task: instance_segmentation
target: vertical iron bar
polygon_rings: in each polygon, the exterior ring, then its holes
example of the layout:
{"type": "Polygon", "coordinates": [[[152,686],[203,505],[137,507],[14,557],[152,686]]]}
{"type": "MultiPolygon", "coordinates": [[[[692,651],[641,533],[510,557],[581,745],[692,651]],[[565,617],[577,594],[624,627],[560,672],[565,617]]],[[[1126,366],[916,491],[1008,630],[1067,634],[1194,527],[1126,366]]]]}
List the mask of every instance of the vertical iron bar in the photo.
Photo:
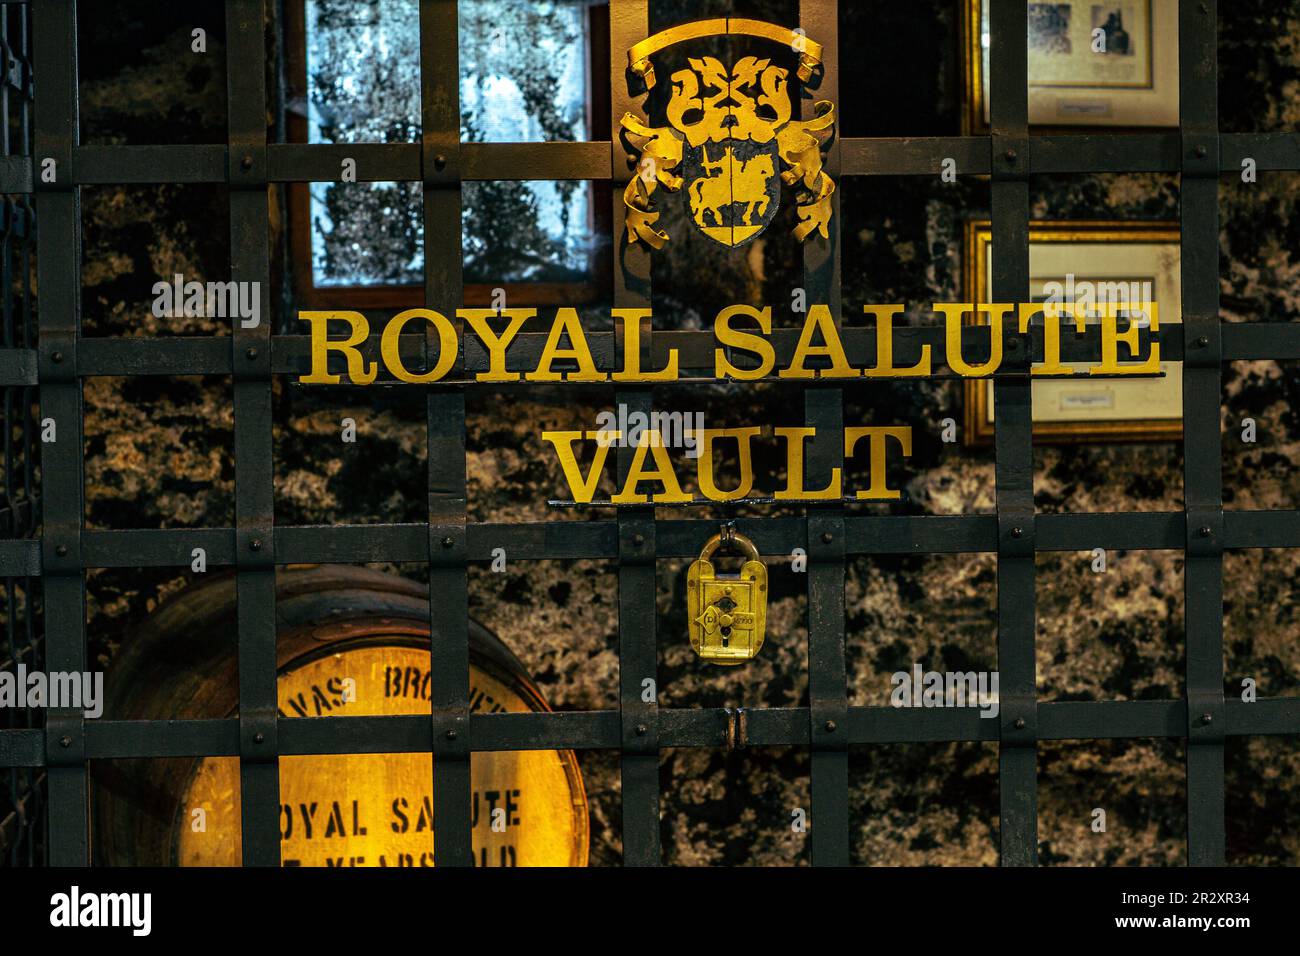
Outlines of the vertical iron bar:
{"type": "Polygon", "coordinates": [[[266,298],[269,287],[269,216],[266,174],[265,13],[265,0],[232,0],[226,7],[228,123],[229,130],[228,165],[231,243],[231,280],[258,284],[261,320],[255,328],[245,328],[241,320],[232,320],[235,473],[237,638],[238,644],[242,861],[246,866],[278,866],[280,862],[278,743],[276,731],[277,705],[273,495],[272,387],[270,374],[271,324],[266,298]]]}
{"type": "MultiPolygon", "coordinates": [[[[621,736],[621,785],[624,865],[653,867],[661,863],[658,724],[657,719],[657,636],[655,538],[654,508],[618,509],[619,549],[618,593],[621,736]],[[650,701],[644,700],[645,680],[655,681],[656,692],[650,701]]],[[[634,173],[619,137],[620,121],[625,112],[638,112],[637,101],[643,91],[628,69],[627,50],[650,34],[648,0],[611,0],[610,25],[611,180],[612,184],[614,261],[613,296],[615,308],[649,308],[651,303],[650,253],[643,242],[630,247],[625,240],[622,191],[634,173]]],[[[650,413],[654,391],[647,387],[616,387],[614,401],[627,405],[629,412],[650,413]]],[[[617,473],[620,484],[628,472],[635,449],[620,444],[617,455],[617,473]]],[[[641,324],[643,352],[651,341],[648,323],[641,324]]]]}
{"type": "MultiPolygon", "coordinates": [[[[40,414],[42,431],[48,422],[54,429],[54,440],[42,445],[42,494],[44,501],[42,553],[47,670],[82,672],[86,668],[85,587],[79,548],[83,518],[83,427],[80,383],[74,369],[80,322],[80,190],[73,185],[72,154],[78,139],[75,0],[42,0],[34,10],[35,141],[33,177],[42,224],[38,240],[40,414]]],[[[70,708],[46,711],[46,758],[48,778],[49,861],[52,865],[72,866],[88,864],[88,803],[83,714],[70,708]]]]}
{"type": "MultiPolygon", "coordinates": [[[[807,532],[809,710],[811,753],[811,848],[813,865],[845,866],[849,861],[848,766],[846,735],[848,706],[845,652],[845,566],[843,506],[808,507],[807,532]]],[[[841,202],[840,151],[838,134],[827,146],[824,172],[836,182],[828,240],[811,233],[803,243],[804,283],[808,304],[827,304],[837,326],[842,325],[840,275],[841,202]]],[[[843,465],[843,390],[835,387],[809,387],[805,392],[805,423],[817,430],[811,445],[807,471],[809,487],[822,488],[843,465]]],[[[815,100],[826,99],[839,106],[839,2],[800,1],[799,24],[809,38],[822,45],[821,75],[800,87],[802,117],[813,117],[815,100]]]]}
{"type": "MultiPolygon", "coordinates": [[[[35,219],[30,195],[24,195],[6,203],[8,231],[17,237],[16,253],[11,239],[6,249],[6,271],[13,266],[8,257],[14,253],[18,266],[18,282],[5,281],[4,300],[18,331],[13,340],[22,348],[36,348],[36,334],[33,328],[31,255],[35,219]],[[10,300],[17,294],[22,298],[16,310],[10,300]]],[[[41,446],[38,434],[39,415],[34,416],[33,399],[39,393],[31,385],[12,390],[17,393],[22,468],[19,476],[6,464],[6,486],[11,500],[18,500],[9,530],[11,537],[34,538],[39,524],[39,497],[34,487],[34,460],[41,446]]],[[[10,855],[11,865],[49,864],[48,817],[42,798],[47,774],[34,768],[26,768],[11,774],[16,798],[19,779],[24,792],[25,806],[20,818],[20,829],[10,855]]],[[[38,579],[29,574],[22,577],[21,649],[14,580],[7,581],[9,647],[16,660],[21,652],[31,669],[44,670],[43,638],[36,635],[37,593],[38,579]]],[[[32,152],[30,113],[32,94],[32,49],[27,5],[16,9],[17,35],[7,34],[10,50],[22,75],[18,105],[16,154],[31,158],[32,152]]],[[[38,727],[40,717],[28,709],[22,714],[21,727],[38,727]]],[[[7,102],[3,119],[7,125],[13,122],[7,102]]],[[[12,432],[11,419],[6,417],[6,438],[12,432]]],[[[10,10],[4,12],[7,27],[10,10]]]]}
{"type": "Polygon", "coordinates": [[[1221,345],[1219,312],[1218,223],[1217,5],[1215,0],[1182,0],[1179,13],[1180,118],[1182,139],[1181,206],[1181,281],[1185,354],[1183,385],[1184,472],[1187,537],[1185,575],[1186,688],[1188,703],[1187,781],[1189,865],[1223,865],[1225,861],[1225,830],[1222,551],[1223,510],[1221,460],[1221,345]]]}
{"type": "MultiPolygon", "coordinates": [[[[1005,866],[1031,866],[1037,863],[1036,773],[1035,590],[1032,417],[1029,349],[1021,344],[1012,314],[1009,328],[1004,329],[1004,371],[995,377],[996,502],[999,526],[998,569],[998,663],[1000,675],[1000,826],[1001,864],[1005,866]]],[[[1029,291],[1028,182],[1027,6],[1023,0],[991,0],[990,103],[991,107],[992,221],[994,268],[992,295],[995,302],[1024,302],[1029,291]]]]}
{"type": "MultiPolygon", "coordinates": [[[[811,845],[813,866],[846,866],[849,862],[848,765],[847,734],[848,708],[845,651],[845,526],[842,506],[808,507],[807,530],[809,710],[811,753],[811,845]]],[[[805,422],[816,430],[806,469],[809,488],[824,488],[836,472],[843,481],[843,405],[841,388],[808,388],[805,392],[805,422]]]]}
{"type": "MultiPolygon", "coordinates": [[[[428,520],[433,786],[436,861],[439,866],[473,866],[471,786],[472,757],[469,748],[469,647],[466,548],[466,406],[464,389],[430,389],[426,391],[428,520]]],[[[459,20],[456,0],[420,0],[421,125],[425,275],[425,304],[456,324],[458,346],[463,346],[463,326],[455,316],[463,298],[462,189],[460,177],[459,20]]],[[[440,341],[432,324],[425,327],[428,359],[436,361],[440,341]]],[[[454,375],[464,368],[464,347],[459,347],[454,375]]]]}

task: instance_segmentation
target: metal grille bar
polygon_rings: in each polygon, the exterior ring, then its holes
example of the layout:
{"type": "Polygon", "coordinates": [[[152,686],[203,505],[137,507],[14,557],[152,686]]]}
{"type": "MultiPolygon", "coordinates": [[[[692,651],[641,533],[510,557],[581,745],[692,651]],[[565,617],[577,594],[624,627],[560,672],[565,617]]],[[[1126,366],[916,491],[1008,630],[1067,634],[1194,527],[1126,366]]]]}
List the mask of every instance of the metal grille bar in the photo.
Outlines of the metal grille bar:
{"type": "MultiPolygon", "coordinates": [[[[1013,329],[1005,329],[1004,363],[994,385],[996,470],[995,483],[998,524],[998,659],[1000,678],[1000,832],[1002,865],[1032,866],[1037,860],[1035,603],[1035,559],[1031,386],[1027,350],[1021,348],[1013,329]]],[[[991,48],[990,55],[992,222],[994,249],[993,295],[996,301],[1022,301],[1029,291],[1029,189],[1022,159],[1032,153],[1028,136],[1027,4],[1014,0],[995,0],[990,9],[991,48]]]]}
{"type": "Polygon", "coordinates": [[[1225,862],[1223,717],[1224,713],[1222,555],[1223,514],[1220,425],[1222,348],[1219,330],[1218,225],[1217,0],[1180,4],[1179,24],[1181,153],[1181,286],[1185,336],[1192,346],[1184,358],[1184,491],[1187,527],[1184,580],[1185,594],[1187,728],[1188,860],[1191,865],[1221,865],[1225,862]]]}
{"type": "MultiPolygon", "coordinates": [[[[624,865],[648,866],[660,863],[658,752],[661,746],[657,686],[657,625],[655,561],[658,551],[654,508],[620,509],[616,522],[616,554],[619,561],[618,588],[621,778],[624,865]],[[650,680],[653,693],[646,695],[644,680],[650,680]]],[[[635,111],[644,87],[631,87],[634,81],[626,69],[626,49],[650,34],[648,0],[611,4],[610,27],[611,129],[618,129],[623,113],[635,111]]],[[[643,244],[624,252],[615,267],[613,296],[614,308],[649,308],[651,304],[651,257],[643,244]]],[[[623,234],[625,215],[620,192],[634,172],[619,143],[613,142],[610,157],[613,182],[613,233],[616,243],[623,234]]],[[[654,393],[647,387],[616,387],[614,401],[628,405],[629,412],[650,412],[654,393]]],[[[631,465],[634,448],[619,447],[616,464],[618,477],[622,481],[631,465]]],[[[640,323],[641,342],[646,349],[656,342],[648,321],[640,323]]]]}

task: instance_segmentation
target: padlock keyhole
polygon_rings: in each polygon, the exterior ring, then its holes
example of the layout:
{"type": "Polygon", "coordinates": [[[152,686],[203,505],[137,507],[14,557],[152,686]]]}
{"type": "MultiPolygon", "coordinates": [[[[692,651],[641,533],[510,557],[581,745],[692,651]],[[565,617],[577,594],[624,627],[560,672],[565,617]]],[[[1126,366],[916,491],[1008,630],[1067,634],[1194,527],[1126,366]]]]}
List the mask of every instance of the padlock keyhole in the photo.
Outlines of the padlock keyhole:
{"type": "MultiPolygon", "coordinates": [[[[725,594],[716,602],[716,606],[722,611],[724,615],[729,615],[737,606],[736,602],[729,595],[725,594]]],[[[728,624],[719,627],[723,647],[729,647],[729,638],[732,632],[732,627],[728,624]]]]}

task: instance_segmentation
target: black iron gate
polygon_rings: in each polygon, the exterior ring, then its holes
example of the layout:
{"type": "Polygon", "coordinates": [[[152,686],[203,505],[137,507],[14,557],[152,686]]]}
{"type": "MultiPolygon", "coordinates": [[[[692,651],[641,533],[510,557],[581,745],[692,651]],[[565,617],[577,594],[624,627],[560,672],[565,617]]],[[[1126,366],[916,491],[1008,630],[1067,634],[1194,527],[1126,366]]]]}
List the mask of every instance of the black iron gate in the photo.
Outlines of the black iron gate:
{"type": "MultiPolygon", "coordinates": [[[[558,748],[618,750],[622,755],[623,853],[628,866],[660,862],[658,753],[665,747],[727,747],[736,716],[721,709],[663,708],[642,699],[642,681],[656,671],[655,559],[692,557],[717,522],[700,518],[657,519],[653,508],[623,509],[604,521],[475,524],[466,521],[466,387],[428,388],[428,520],[420,524],[314,527],[273,526],[271,381],[306,369],[307,337],[239,327],[227,338],[97,339],[80,336],[79,187],[90,184],[219,183],[230,187],[232,279],[270,284],[269,184],[333,180],[345,155],[356,158],[364,180],[423,182],[426,304],[450,316],[462,302],[461,187],[465,181],[502,179],[627,181],[632,174],[620,142],[485,144],[459,142],[456,2],[420,0],[421,142],[408,145],[302,145],[267,142],[264,70],[266,0],[229,0],[227,7],[229,144],[210,146],[79,146],[75,0],[2,4],[6,137],[0,175],[4,204],[5,485],[0,563],[9,602],[5,655],[54,670],[86,670],[85,568],[189,565],[192,547],[204,547],[212,564],[237,568],[240,716],[228,719],[132,722],[84,720],[79,712],[51,710],[31,727],[11,715],[0,727],[0,756],[20,815],[37,814],[44,787],[49,836],[14,845],[9,862],[85,863],[88,859],[88,759],[222,755],[240,757],[244,864],[279,865],[279,757],[354,752],[432,752],[439,863],[470,863],[470,753],[558,748]],[[277,719],[274,567],[288,562],[428,562],[434,626],[432,707],[428,717],[277,719]],[[234,529],[91,531],[83,528],[81,379],[92,375],[233,375],[237,501],[234,529]],[[617,711],[469,715],[467,568],[501,545],[516,559],[605,559],[618,563],[620,694],[617,711]],[[39,337],[20,268],[32,245],[32,203],[38,213],[39,337]],[[39,444],[37,418],[56,422],[57,441],[39,444]],[[41,448],[39,510],[33,490],[34,448],[41,448]],[[28,98],[35,87],[34,143],[27,138],[28,98]],[[43,593],[43,627],[37,627],[33,584],[43,593]],[[29,415],[31,389],[39,389],[39,415],[29,415]]],[[[1003,865],[1034,865],[1037,857],[1036,742],[1041,739],[1184,738],[1187,744],[1188,860],[1195,865],[1224,863],[1224,737],[1300,733],[1300,699],[1224,700],[1222,569],[1225,548],[1300,547],[1300,511],[1223,512],[1220,467],[1220,380],[1224,361],[1300,358],[1300,325],[1219,322],[1217,178],[1251,156],[1264,170],[1300,170],[1300,134],[1219,135],[1217,107],[1216,0],[1179,3],[1180,129],[1138,134],[1029,134],[1025,0],[991,0],[991,134],[986,136],[838,139],[828,151],[830,176],[938,175],[944,157],[956,158],[961,175],[991,176],[995,301],[1019,301],[1028,287],[1029,174],[1151,171],[1181,174],[1183,323],[1159,332],[1165,359],[1184,362],[1184,511],[1163,513],[1036,515],[1034,511],[1029,364],[1043,343],[1020,351],[1010,335],[996,383],[996,515],[855,516],[839,506],[807,506],[802,517],[740,518],[737,525],[765,554],[807,550],[809,706],[748,710],[744,734],[751,745],[811,748],[811,850],[814,864],[848,863],[848,746],[921,741],[997,741],[1000,747],[1001,857],[1003,865]],[[853,555],[996,552],[1000,719],[983,721],[976,710],[849,707],[845,660],[845,563],[853,555]],[[1094,549],[1182,549],[1186,556],[1186,699],[1037,703],[1035,691],[1035,553],[1094,549]]],[[[648,34],[648,0],[612,0],[610,22],[611,118],[637,107],[626,73],[626,50],[648,34]]],[[[828,474],[839,453],[844,389],[812,381],[804,387],[805,421],[819,432],[808,480],[828,474]]],[[[825,47],[821,97],[838,101],[838,4],[833,0],[800,0],[800,26],[825,47]]],[[[807,294],[840,315],[839,215],[829,242],[809,241],[804,263],[807,294]]],[[[616,307],[648,305],[649,257],[639,246],[628,251],[613,277],[616,307]]],[[[674,333],[685,367],[711,368],[710,333],[674,333]]],[[[875,342],[861,329],[845,328],[844,341],[854,361],[872,362],[875,342]]],[[[619,386],[616,398],[634,411],[652,408],[653,386],[619,386]]],[[[602,368],[613,366],[613,332],[589,335],[602,368]]],[[[522,361],[539,357],[543,335],[523,334],[515,346],[522,361]]],[[[471,349],[462,371],[486,369],[486,356],[471,349]]],[[[941,329],[917,337],[943,357],[941,329]]],[[[1065,357],[1083,359],[1098,343],[1090,336],[1065,357]]],[[[614,236],[622,235],[622,203],[614,202],[614,236]]],[[[788,358],[794,341],[777,337],[778,357],[788,358]]],[[[632,449],[620,449],[619,470],[626,472],[632,449]]]]}

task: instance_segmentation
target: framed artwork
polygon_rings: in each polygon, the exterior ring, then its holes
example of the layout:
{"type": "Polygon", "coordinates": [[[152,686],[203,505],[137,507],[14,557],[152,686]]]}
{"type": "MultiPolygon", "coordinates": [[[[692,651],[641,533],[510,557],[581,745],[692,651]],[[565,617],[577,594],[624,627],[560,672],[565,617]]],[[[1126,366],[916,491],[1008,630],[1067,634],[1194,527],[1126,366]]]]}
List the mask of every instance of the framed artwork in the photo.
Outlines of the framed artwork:
{"type": "MultiPolygon", "coordinates": [[[[1028,2],[1029,123],[1042,126],[1176,127],[1179,122],[1177,0],[1071,0],[1067,2],[1028,2]]],[[[967,100],[962,123],[966,134],[985,133],[989,130],[989,0],[967,0],[963,6],[964,58],[967,100]]]]}
{"type": "MultiPolygon", "coordinates": [[[[1133,290],[1133,297],[1156,302],[1160,327],[1181,323],[1180,234],[1178,223],[1110,222],[1043,222],[1030,224],[1030,300],[1041,301],[1058,289],[1047,290],[1049,283],[1059,283],[1066,291],[1063,300],[1076,301],[1090,287],[1133,290]]],[[[1182,435],[1182,362],[1161,362],[1162,378],[1034,379],[1032,389],[1034,440],[1049,442],[1177,441],[1182,435]]],[[[992,301],[992,235],[989,221],[967,222],[964,246],[964,301],[983,303],[992,301]]],[[[965,433],[968,444],[981,444],[993,440],[994,392],[992,379],[965,381],[965,433]]],[[[1062,342],[1073,334],[1070,322],[1062,319],[1062,342]]],[[[969,323],[987,323],[987,314],[967,317],[969,323]]]]}

